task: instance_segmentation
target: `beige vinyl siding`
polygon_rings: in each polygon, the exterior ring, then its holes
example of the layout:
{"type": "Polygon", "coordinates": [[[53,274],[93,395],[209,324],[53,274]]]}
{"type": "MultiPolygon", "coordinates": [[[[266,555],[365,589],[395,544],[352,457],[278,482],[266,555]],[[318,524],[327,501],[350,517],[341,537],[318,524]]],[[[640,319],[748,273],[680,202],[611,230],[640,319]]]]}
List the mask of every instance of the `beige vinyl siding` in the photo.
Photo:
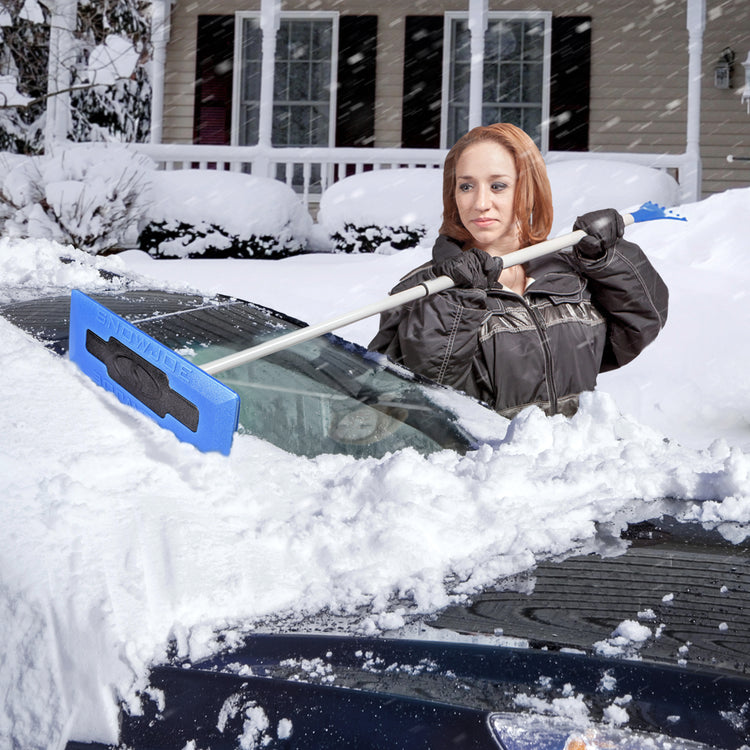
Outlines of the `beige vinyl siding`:
{"type": "Polygon", "coordinates": [[[671,7],[648,4],[643,12],[634,17],[633,7],[615,3],[605,16],[595,16],[592,23],[592,33],[590,147],[591,151],[627,151],[681,153],[685,150],[687,129],[687,98],[688,38],[684,3],[671,3],[671,7]]]}
{"type": "Polygon", "coordinates": [[[750,162],[727,163],[727,154],[750,157],[750,116],[745,105],[741,105],[740,97],[744,82],[744,70],[741,63],[746,59],[750,50],[750,0],[731,0],[727,3],[707,0],[707,25],[704,41],[702,103],[701,150],[703,162],[703,191],[704,195],[736,187],[747,187],[750,183],[750,162]],[[721,90],[714,87],[714,69],[725,47],[731,47],[736,55],[732,89],[721,90]]]}
{"type": "MultiPolygon", "coordinates": [[[[545,10],[557,15],[592,15],[590,149],[594,151],[624,151],[679,154],[685,151],[687,130],[688,46],[685,0],[648,1],[640,4],[609,0],[551,0],[543,3],[518,0],[489,0],[489,10],[545,10]]],[[[703,195],[750,184],[750,162],[726,163],[727,154],[750,156],[750,116],[740,104],[739,93],[744,82],[742,63],[750,49],[750,2],[746,0],[707,0],[707,22],[703,48],[701,151],[703,162],[703,195]],[[713,68],[727,45],[735,51],[734,89],[720,90],[713,86],[713,68]]],[[[375,146],[387,147],[400,145],[402,93],[402,74],[405,15],[442,15],[446,10],[467,11],[470,0],[412,0],[408,3],[395,0],[318,0],[315,10],[334,10],[347,15],[378,14],[375,146]]],[[[168,47],[163,141],[189,144],[193,137],[195,59],[198,15],[231,14],[239,10],[260,10],[260,0],[203,0],[199,3],[178,1],[173,8],[171,40],[168,47]]],[[[282,0],[282,10],[311,10],[311,3],[305,0],[282,0]]]]}
{"type": "Polygon", "coordinates": [[[403,96],[403,57],[405,25],[403,9],[403,4],[380,2],[371,6],[377,9],[378,17],[377,71],[375,117],[375,145],[385,147],[398,147],[401,141],[401,104],[403,96]]]}
{"type": "Polygon", "coordinates": [[[197,14],[189,10],[197,8],[197,3],[184,3],[184,9],[179,2],[173,7],[171,21],[170,39],[167,48],[165,81],[164,86],[164,115],[162,140],[166,143],[189,143],[193,142],[194,97],[196,62],[197,14]]]}

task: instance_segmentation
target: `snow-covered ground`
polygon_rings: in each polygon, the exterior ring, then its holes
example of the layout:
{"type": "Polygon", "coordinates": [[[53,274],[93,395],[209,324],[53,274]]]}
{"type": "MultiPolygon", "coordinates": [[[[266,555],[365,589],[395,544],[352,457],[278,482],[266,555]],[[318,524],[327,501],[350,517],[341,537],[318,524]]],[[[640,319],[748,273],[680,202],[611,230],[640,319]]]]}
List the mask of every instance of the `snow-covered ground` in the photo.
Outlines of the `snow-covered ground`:
{"type": "MultiPolygon", "coordinates": [[[[163,658],[171,638],[182,653],[196,659],[218,649],[217,631],[231,634],[279,618],[299,619],[324,611],[345,614],[358,610],[357,627],[369,633],[400,628],[414,611],[429,613],[501,576],[531,568],[538,559],[593,545],[596,521],[618,523],[658,515],[668,496],[672,513],[720,525],[725,534],[739,541],[750,519],[750,352],[745,344],[750,323],[750,255],[747,250],[750,187],[677,208],[689,221],[661,221],[629,227],[626,236],[642,245],[671,288],[670,319],[660,338],[626,369],[603,377],[574,419],[548,418],[531,408],[511,422],[493,416],[497,432],[481,449],[463,457],[447,450],[426,458],[409,449],[375,460],[326,455],[311,459],[292,456],[251,435],[236,436],[231,455],[203,454],[98,389],[73,366],[0,318],[0,431],[0,747],[62,748],[67,738],[114,740],[118,698],[133,703],[150,662],[163,658]],[[463,580],[460,588],[447,589],[446,580],[463,580]]],[[[385,295],[401,274],[429,257],[429,246],[383,255],[314,254],[273,261],[154,260],[136,250],[102,260],[48,241],[0,239],[0,302],[22,294],[101,286],[100,267],[141,276],[146,284],[234,294],[315,323],[385,295]],[[75,262],[61,264],[61,251],[75,262]]],[[[556,212],[561,219],[602,205],[577,206],[579,180],[598,185],[605,204],[623,208],[664,195],[638,195],[639,180],[613,180],[611,170],[592,163],[581,173],[555,164],[556,212]]],[[[339,332],[366,345],[378,325],[371,318],[339,332]]]]}

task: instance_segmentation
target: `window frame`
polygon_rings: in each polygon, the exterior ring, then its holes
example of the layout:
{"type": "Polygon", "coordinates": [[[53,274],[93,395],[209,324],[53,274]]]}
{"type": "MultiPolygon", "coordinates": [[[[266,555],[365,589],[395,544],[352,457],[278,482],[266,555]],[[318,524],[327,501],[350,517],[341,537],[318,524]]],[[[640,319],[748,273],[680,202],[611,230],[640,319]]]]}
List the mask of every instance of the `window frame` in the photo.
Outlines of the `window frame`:
{"type": "MultiPolygon", "coordinates": [[[[328,132],[327,143],[318,145],[330,147],[335,146],[337,117],[338,63],[339,31],[339,21],[340,13],[336,11],[281,11],[279,21],[310,20],[331,20],[330,70],[328,112],[328,132]]],[[[255,19],[260,26],[261,11],[235,11],[234,61],[231,127],[231,145],[257,145],[255,144],[240,144],[241,120],[243,104],[242,92],[245,69],[243,57],[245,30],[245,21],[255,19]]],[[[273,107],[275,108],[279,103],[274,90],[273,107]]],[[[282,147],[290,144],[271,144],[282,147]]],[[[273,63],[277,63],[275,50],[273,63]]]]}
{"type": "MultiPolygon", "coordinates": [[[[495,21],[542,21],[544,25],[543,42],[541,120],[538,146],[543,154],[548,151],[550,134],[551,65],[552,47],[552,21],[553,15],[551,11],[488,11],[488,25],[495,21]]],[[[444,15],[443,58],[440,130],[440,140],[441,148],[448,148],[453,144],[448,144],[448,123],[451,110],[450,101],[450,93],[453,80],[451,75],[453,63],[452,49],[454,40],[455,21],[469,22],[469,11],[446,11],[444,15]]],[[[482,101],[482,109],[493,102],[482,101]]],[[[528,133],[533,139],[535,134],[528,133]]]]}

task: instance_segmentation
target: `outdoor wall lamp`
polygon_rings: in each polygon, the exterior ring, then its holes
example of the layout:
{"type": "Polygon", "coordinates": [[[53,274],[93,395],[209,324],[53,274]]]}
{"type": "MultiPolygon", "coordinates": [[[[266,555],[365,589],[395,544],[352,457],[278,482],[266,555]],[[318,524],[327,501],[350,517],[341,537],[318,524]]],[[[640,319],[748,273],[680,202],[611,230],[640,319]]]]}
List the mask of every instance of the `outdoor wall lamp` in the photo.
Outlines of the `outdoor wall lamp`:
{"type": "Polygon", "coordinates": [[[732,74],[734,69],[735,53],[731,48],[726,47],[723,51],[714,69],[714,87],[721,89],[727,89],[731,88],[732,80],[732,74]]]}

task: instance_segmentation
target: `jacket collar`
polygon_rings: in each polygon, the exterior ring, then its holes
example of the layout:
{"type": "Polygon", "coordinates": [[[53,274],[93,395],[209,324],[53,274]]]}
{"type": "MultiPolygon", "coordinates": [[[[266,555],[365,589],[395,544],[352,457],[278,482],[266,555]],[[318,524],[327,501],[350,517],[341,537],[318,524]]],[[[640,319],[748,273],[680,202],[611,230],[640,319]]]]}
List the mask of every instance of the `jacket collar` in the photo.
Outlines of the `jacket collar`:
{"type": "Polygon", "coordinates": [[[575,269],[569,253],[556,252],[557,253],[530,261],[525,266],[528,275],[534,278],[534,282],[528,287],[527,292],[531,294],[538,293],[559,296],[576,296],[580,294],[585,286],[585,281],[575,269]]]}

